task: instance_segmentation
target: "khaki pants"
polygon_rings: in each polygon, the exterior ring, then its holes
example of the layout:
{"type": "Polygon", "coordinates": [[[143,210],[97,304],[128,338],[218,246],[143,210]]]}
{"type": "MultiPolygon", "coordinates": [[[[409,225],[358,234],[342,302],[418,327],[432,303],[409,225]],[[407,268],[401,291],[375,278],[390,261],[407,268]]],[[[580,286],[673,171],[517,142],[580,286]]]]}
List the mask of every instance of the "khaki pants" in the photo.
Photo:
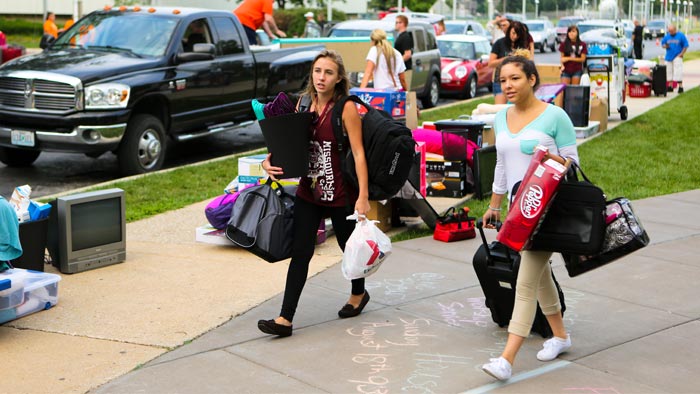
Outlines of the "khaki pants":
{"type": "Polygon", "coordinates": [[[526,250],[521,252],[521,261],[517,279],[515,302],[512,316],[508,328],[508,332],[523,337],[528,337],[534,320],[538,301],[545,316],[560,313],[561,307],[558,292],[551,273],[551,266],[549,262],[552,252],[526,250]]]}

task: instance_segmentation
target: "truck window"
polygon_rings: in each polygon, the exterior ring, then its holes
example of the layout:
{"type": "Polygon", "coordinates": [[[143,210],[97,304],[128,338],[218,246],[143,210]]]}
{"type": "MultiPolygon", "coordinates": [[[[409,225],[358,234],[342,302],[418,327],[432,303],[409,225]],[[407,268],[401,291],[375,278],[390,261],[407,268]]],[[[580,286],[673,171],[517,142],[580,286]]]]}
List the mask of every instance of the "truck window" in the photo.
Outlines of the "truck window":
{"type": "Polygon", "coordinates": [[[415,30],[413,33],[414,49],[415,52],[422,52],[426,51],[426,45],[424,32],[419,30],[415,30]]]}
{"type": "Polygon", "coordinates": [[[214,17],[214,26],[218,35],[218,41],[216,44],[217,52],[223,55],[228,55],[240,53],[244,51],[240,36],[233,21],[229,18],[223,17],[214,17]]]}
{"type": "Polygon", "coordinates": [[[197,19],[189,24],[186,30],[182,41],[183,45],[184,52],[192,52],[195,44],[202,43],[212,43],[210,32],[207,24],[205,19],[197,19]]]}

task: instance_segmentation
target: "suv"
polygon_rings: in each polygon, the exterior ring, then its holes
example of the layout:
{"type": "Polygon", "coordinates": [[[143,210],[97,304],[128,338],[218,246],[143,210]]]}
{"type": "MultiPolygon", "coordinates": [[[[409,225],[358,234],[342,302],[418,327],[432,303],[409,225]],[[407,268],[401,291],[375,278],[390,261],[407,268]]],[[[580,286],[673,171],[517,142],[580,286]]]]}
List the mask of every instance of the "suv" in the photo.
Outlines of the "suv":
{"type": "MultiPolygon", "coordinates": [[[[413,58],[413,69],[410,90],[415,91],[424,108],[431,108],[437,105],[440,93],[441,60],[432,24],[421,21],[410,21],[407,30],[412,35],[414,44],[413,58]]],[[[379,28],[396,35],[393,21],[381,20],[352,20],[338,23],[330,29],[328,37],[340,38],[369,37],[373,30],[379,28]]],[[[356,83],[362,78],[358,75],[357,81],[350,81],[356,83]]]]}
{"type": "Polygon", "coordinates": [[[549,20],[528,20],[525,22],[533,39],[535,48],[540,50],[543,54],[548,47],[553,52],[557,52],[557,38],[554,27],[549,20]]]}
{"type": "Polygon", "coordinates": [[[569,26],[576,25],[580,22],[584,21],[585,19],[584,17],[576,16],[567,16],[569,17],[564,17],[559,20],[557,24],[555,29],[557,37],[557,43],[561,43],[566,40],[567,31],[569,26]]]}
{"type": "Polygon", "coordinates": [[[657,20],[650,20],[644,28],[644,38],[649,40],[655,38],[664,37],[667,28],[666,23],[662,18],[657,20]]]}

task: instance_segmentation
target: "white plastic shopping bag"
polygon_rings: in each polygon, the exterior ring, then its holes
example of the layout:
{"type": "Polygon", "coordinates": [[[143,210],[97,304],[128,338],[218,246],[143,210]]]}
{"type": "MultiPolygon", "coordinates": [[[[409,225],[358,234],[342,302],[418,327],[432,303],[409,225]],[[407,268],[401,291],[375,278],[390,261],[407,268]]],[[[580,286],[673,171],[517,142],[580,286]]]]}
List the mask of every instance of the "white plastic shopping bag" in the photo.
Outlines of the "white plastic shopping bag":
{"type": "MultiPolygon", "coordinates": [[[[375,272],[388,256],[391,252],[391,240],[374,224],[378,222],[365,219],[357,222],[355,227],[346,244],[341,267],[344,277],[349,280],[367,277],[375,272]]],[[[348,220],[353,219],[358,220],[357,212],[347,217],[348,220]]]]}

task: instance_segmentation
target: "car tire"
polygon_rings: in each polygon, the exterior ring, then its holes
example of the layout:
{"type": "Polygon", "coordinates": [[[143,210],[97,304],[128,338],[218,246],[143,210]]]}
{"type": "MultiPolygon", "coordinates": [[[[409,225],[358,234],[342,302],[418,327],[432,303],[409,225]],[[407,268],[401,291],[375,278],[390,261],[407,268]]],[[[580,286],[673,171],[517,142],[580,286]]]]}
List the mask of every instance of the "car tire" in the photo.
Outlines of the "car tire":
{"type": "Polygon", "coordinates": [[[540,47],[540,51],[541,53],[545,53],[546,52],[547,42],[548,41],[544,40],[540,47]]]}
{"type": "Polygon", "coordinates": [[[467,80],[464,91],[462,93],[462,98],[466,99],[470,99],[475,97],[478,89],[476,76],[472,73],[473,74],[470,74],[467,80]]]}
{"type": "Polygon", "coordinates": [[[161,121],[154,116],[146,114],[137,114],[129,121],[126,132],[117,151],[120,172],[124,176],[139,174],[155,171],[161,169],[164,162],[166,150],[166,138],[165,129],[161,121]]]}
{"type": "Polygon", "coordinates": [[[28,167],[34,163],[41,153],[41,151],[35,150],[19,149],[4,147],[0,147],[0,162],[1,162],[9,167],[28,167]]]}
{"type": "Polygon", "coordinates": [[[623,105],[623,106],[620,107],[619,111],[621,120],[627,120],[628,116],[628,111],[627,107],[623,105]]]}
{"type": "Polygon", "coordinates": [[[431,75],[427,94],[421,98],[421,102],[424,109],[431,108],[437,106],[439,98],[440,90],[440,81],[435,75],[431,75]]]}
{"type": "Polygon", "coordinates": [[[556,41],[550,45],[550,49],[552,53],[556,52],[558,44],[556,42],[556,41]]]}

